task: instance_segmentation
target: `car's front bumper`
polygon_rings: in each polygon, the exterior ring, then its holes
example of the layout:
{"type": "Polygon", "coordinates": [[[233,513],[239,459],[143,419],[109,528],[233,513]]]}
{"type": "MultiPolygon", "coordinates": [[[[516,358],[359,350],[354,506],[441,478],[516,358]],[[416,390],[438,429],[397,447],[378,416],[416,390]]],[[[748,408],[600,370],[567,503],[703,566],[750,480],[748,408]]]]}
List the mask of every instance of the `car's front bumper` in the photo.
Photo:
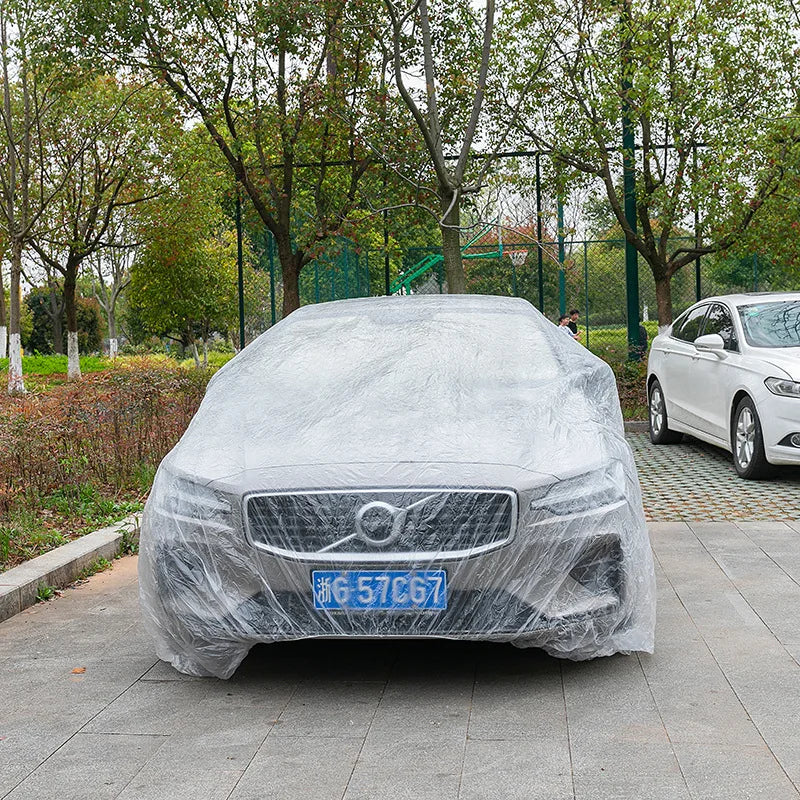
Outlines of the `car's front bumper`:
{"type": "Polygon", "coordinates": [[[228,677],[253,644],[316,637],[388,638],[393,637],[473,639],[510,642],[522,646],[538,646],[557,654],[579,659],[621,651],[652,649],[651,593],[652,565],[640,510],[624,499],[605,506],[560,518],[539,514],[524,521],[511,541],[495,551],[457,560],[433,557],[404,564],[342,560],[336,564],[282,558],[255,548],[246,538],[240,526],[211,532],[208,525],[150,511],[145,524],[159,531],[158,537],[145,533],[143,558],[140,567],[143,602],[161,657],[187,672],[228,677]],[[315,569],[441,569],[447,571],[448,607],[440,611],[334,611],[314,609],[311,575],[315,569]]]}
{"type": "Polygon", "coordinates": [[[800,465],[800,448],[783,443],[793,434],[800,434],[800,398],[784,397],[773,394],[764,385],[755,400],[761,424],[766,458],[770,463],[778,465],[800,465]]]}

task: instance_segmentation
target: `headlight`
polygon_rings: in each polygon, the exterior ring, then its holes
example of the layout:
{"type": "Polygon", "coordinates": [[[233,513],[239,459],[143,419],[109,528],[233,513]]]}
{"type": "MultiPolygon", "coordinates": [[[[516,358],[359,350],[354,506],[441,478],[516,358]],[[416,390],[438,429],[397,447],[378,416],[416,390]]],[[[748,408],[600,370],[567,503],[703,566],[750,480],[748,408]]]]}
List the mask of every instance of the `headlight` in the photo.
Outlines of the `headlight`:
{"type": "Polygon", "coordinates": [[[769,377],[765,380],[765,384],[769,391],[776,395],[790,397],[796,397],[800,398],[800,383],[785,379],[774,377],[769,377]]]}
{"type": "Polygon", "coordinates": [[[625,499],[625,477],[622,463],[617,462],[608,467],[554,483],[533,496],[531,503],[531,510],[544,510],[556,516],[565,516],[590,511],[625,499]]]}
{"type": "Polygon", "coordinates": [[[165,471],[154,486],[155,504],[158,511],[165,516],[202,521],[211,521],[223,524],[229,523],[232,511],[231,501],[222,493],[202,485],[174,475],[165,471]]]}

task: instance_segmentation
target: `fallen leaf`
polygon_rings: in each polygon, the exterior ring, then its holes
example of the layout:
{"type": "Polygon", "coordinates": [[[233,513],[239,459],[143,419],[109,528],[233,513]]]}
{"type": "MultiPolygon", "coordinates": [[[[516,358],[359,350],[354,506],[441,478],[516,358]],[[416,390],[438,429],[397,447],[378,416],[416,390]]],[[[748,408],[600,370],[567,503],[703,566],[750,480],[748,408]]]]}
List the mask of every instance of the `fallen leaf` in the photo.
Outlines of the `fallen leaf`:
{"type": "Polygon", "coordinates": [[[77,667],[73,669],[72,670],[72,674],[82,674],[86,672],[86,668],[84,667],[77,667]]]}

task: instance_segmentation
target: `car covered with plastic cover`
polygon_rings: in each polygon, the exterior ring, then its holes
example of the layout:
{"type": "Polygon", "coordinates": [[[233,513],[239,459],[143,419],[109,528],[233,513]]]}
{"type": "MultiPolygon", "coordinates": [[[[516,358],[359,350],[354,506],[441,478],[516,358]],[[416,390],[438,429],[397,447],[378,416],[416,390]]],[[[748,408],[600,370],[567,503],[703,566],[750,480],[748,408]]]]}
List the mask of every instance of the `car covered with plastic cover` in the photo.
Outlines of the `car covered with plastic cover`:
{"type": "Polygon", "coordinates": [[[303,307],[260,336],[213,377],[200,407],[181,440],[160,465],[143,516],[139,564],[141,608],[161,658],[187,674],[229,677],[254,644],[314,637],[430,637],[507,642],[574,659],[653,649],[655,604],[654,572],[635,465],[625,439],[615,380],[610,368],[521,299],[447,295],[349,300],[303,307]]]}

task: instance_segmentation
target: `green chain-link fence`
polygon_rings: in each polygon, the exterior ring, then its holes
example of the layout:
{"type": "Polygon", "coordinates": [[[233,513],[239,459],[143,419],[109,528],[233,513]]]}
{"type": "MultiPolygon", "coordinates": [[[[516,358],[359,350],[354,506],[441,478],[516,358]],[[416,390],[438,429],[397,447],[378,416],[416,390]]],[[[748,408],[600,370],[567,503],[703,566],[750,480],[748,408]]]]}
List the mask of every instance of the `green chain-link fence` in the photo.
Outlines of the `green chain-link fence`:
{"type": "MultiPolygon", "coordinates": [[[[623,240],[566,240],[563,262],[559,261],[558,242],[548,242],[506,241],[500,246],[496,240],[472,245],[465,252],[464,265],[469,293],[523,297],[556,322],[561,311],[579,310],[583,344],[601,355],[624,358],[627,351],[626,326],[625,249],[623,240]]],[[[300,286],[302,304],[384,294],[384,252],[379,249],[363,249],[347,238],[335,238],[321,255],[302,270],[300,286]]],[[[699,265],[689,264],[671,278],[673,318],[701,297],[725,293],[789,288],[780,279],[780,270],[757,254],[743,258],[704,256],[699,265]]],[[[251,257],[245,277],[245,335],[248,342],[281,318],[282,288],[277,254],[270,236],[266,234],[259,242],[251,242],[251,257]]],[[[398,276],[411,275],[428,260],[431,266],[406,283],[401,292],[416,294],[447,292],[442,260],[431,257],[441,254],[438,246],[407,248],[401,261],[392,255],[392,276],[397,287],[398,276]]],[[[649,339],[657,332],[657,308],[655,284],[649,265],[639,256],[639,314],[649,339]]],[[[693,245],[690,238],[675,238],[668,244],[672,250],[693,245]]]]}

